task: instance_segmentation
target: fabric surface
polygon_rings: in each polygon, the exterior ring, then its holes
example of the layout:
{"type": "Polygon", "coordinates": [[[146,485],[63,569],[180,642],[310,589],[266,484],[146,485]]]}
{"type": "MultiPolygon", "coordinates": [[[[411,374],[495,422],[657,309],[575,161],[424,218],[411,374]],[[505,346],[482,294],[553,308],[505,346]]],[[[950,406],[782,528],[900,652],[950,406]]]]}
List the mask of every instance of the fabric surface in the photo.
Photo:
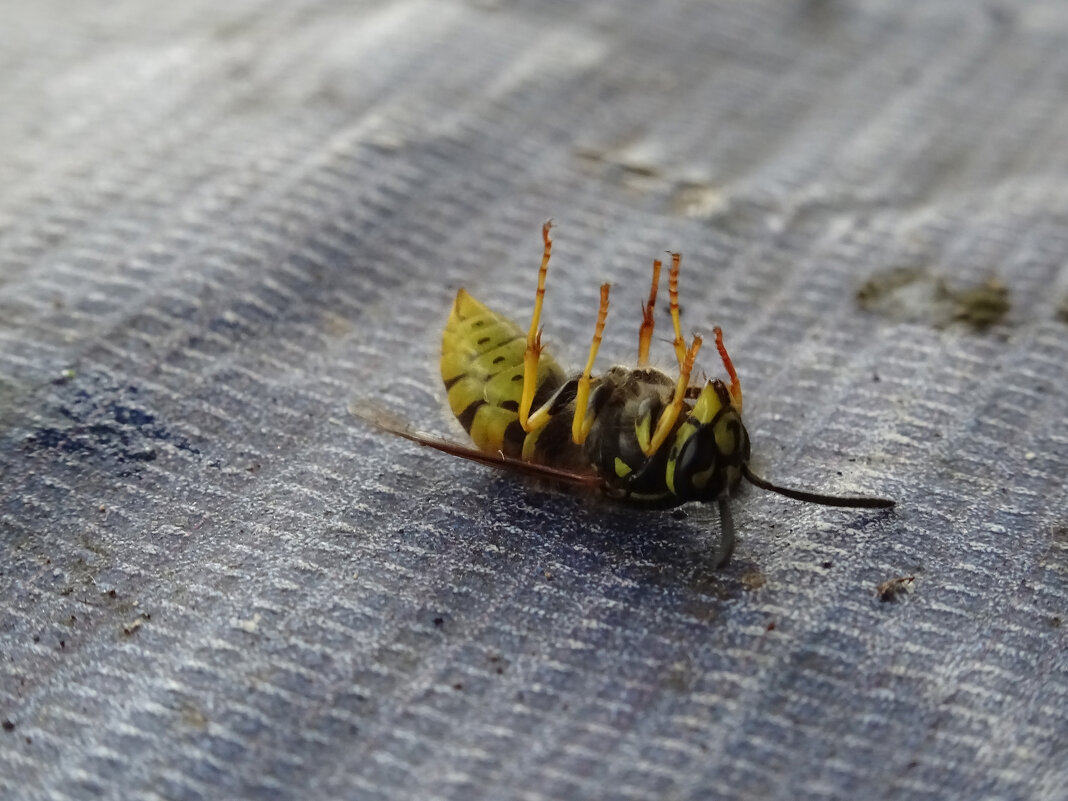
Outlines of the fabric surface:
{"type": "MultiPolygon", "coordinates": [[[[0,788],[3,798],[506,799],[1063,799],[1068,797],[1068,591],[1068,147],[1068,7],[1060,2],[533,2],[119,2],[110,4],[3,3],[0,12],[0,788]],[[895,511],[833,510],[747,489],[732,504],[739,550],[723,572],[710,565],[720,526],[714,508],[647,514],[550,491],[380,434],[347,415],[351,401],[374,403],[429,431],[462,441],[436,373],[441,328],[459,286],[527,325],[546,217],[556,220],[543,337],[563,365],[583,363],[603,279],[615,285],[599,367],[633,361],[652,259],[682,250],[682,312],[687,333],[722,326],[744,388],[755,467],[774,481],[824,492],[895,497],[895,511]]],[[[672,365],[665,314],[653,345],[659,365],[672,365]]],[[[709,346],[700,369],[722,373],[709,346]]]]}

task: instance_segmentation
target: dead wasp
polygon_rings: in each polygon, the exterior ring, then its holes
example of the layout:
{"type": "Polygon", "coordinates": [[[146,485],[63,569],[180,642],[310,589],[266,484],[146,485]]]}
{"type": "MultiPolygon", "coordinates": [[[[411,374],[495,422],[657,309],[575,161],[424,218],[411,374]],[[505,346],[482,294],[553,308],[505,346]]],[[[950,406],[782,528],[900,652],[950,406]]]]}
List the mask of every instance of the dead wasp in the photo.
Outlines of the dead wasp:
{"type": "Polygon", "coordinates": [[[637,367],[613,366],[597,377],[592,374],[608,311],[610,285],[602,284],[596,326],[585,368],[570,378],[542,347],[540,322],[551,250],[550,221],[543,226],[543,251],[531,323],[526,334],[512,320],[487,308],[461,288],[457,293],[442,339],[441,373],[451,409],[474,443],[473,448],[410,430],[404,423],[385,415],[353,409],[354,414],[394,434],[453,455],[573,487],[599,490],[611,498],[650,508],[667,508],[690,502],[718,502],[723,529],[717,564],[726,564],[734,548],[734,533],[727,500],[743,477],[756,486],[802,501],[838,507],[885,508],[894,506],[893,500],[871,497],[839,497],[780,487],[754,474],[750,467],[750,440],[742,421],[742,388],[718,327],[714,328],[715,345],[731,383],[713,378],[700,387],[689,384],[702,339],[696,334],[688,346],[682,335],[678,299],[678,278],[681,256],[673,252],[669,274],[670,311],[678,373],[674,378],[648,364],[662,261],[654,261],[651,287],[640,328],[637,367]]]}

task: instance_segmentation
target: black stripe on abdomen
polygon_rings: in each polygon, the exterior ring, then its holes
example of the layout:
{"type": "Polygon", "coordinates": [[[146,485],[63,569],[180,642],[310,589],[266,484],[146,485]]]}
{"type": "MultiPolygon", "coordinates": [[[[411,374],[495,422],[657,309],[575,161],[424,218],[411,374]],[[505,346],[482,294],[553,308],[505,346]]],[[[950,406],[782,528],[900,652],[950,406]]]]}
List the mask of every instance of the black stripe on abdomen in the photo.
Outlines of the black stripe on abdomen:
{"type": "Polygon", "coordinates": [[[481,407],[487,405],[486,401],[479,399],[468,405],[457,417],[458,420],[465,430],[470,434],[471,427],[478,411],[481,407]]]}

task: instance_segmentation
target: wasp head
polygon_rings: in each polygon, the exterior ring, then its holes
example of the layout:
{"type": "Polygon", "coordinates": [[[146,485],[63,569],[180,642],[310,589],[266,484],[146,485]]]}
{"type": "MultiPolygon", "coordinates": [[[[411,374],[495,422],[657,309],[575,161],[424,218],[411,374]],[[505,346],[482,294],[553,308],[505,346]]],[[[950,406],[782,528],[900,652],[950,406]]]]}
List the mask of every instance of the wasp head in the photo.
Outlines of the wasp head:
{"type": "Polygon", "coordinates": [[[708,382],[702,390],[688,416],[676,431],[666,467],[667,486],[680,501],[715,501],[734,488],[742,478],[742,466],[750,459],[750,442],[739,411],[733,403],[726,385],[718,379],[708,382]]]}

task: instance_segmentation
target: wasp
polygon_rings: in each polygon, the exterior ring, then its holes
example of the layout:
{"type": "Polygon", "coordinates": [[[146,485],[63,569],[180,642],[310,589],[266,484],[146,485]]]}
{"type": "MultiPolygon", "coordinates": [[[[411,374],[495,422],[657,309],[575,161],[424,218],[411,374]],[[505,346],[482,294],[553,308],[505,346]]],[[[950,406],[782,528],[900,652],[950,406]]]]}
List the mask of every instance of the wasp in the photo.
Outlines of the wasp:
{"type": "Polygon", "coordinates": [[[838,497],[778,486],[754,473],[750,466],[750,439],[742,421],[743,389],[718,327],[713,328],[715,346],[730,383],[714,378],[701,385],[690,384],[702,340],[696,333],[688,343],[682,334],[678,288],[681,254],[672,253],[668,284],[676,371],[674,376],[649,365],[649,353],[654,331],[654,313],[663,262],[654,260],[649,297],[643,305],[636,367],[614,366],[596,377],[593,372],[608,313],[610,284],[602,284],[597,319],[585,367],[576,375],[568,375],[543,347],[541,317],[552,245],[550,220],[542,228],[543,250],[531,322],[526,333],[510,319],[486,307],[462,288],[457,293],[442,337],[441,374],[451,410],[473,441],[474,448],[413,431],[399,420],[354,409],[353,413],[389,432],[450,454],[575,488],[598,490],[614,500],[651,508],[668,508],[689,502],[718,503],[723,531],[716,557],[718,567],[727,563],[734,549],[734,532],[727,501],[743,479],[761,488],[805,502],[841,507],[892,508],[893,500],[871,497],[838,497]]]}

